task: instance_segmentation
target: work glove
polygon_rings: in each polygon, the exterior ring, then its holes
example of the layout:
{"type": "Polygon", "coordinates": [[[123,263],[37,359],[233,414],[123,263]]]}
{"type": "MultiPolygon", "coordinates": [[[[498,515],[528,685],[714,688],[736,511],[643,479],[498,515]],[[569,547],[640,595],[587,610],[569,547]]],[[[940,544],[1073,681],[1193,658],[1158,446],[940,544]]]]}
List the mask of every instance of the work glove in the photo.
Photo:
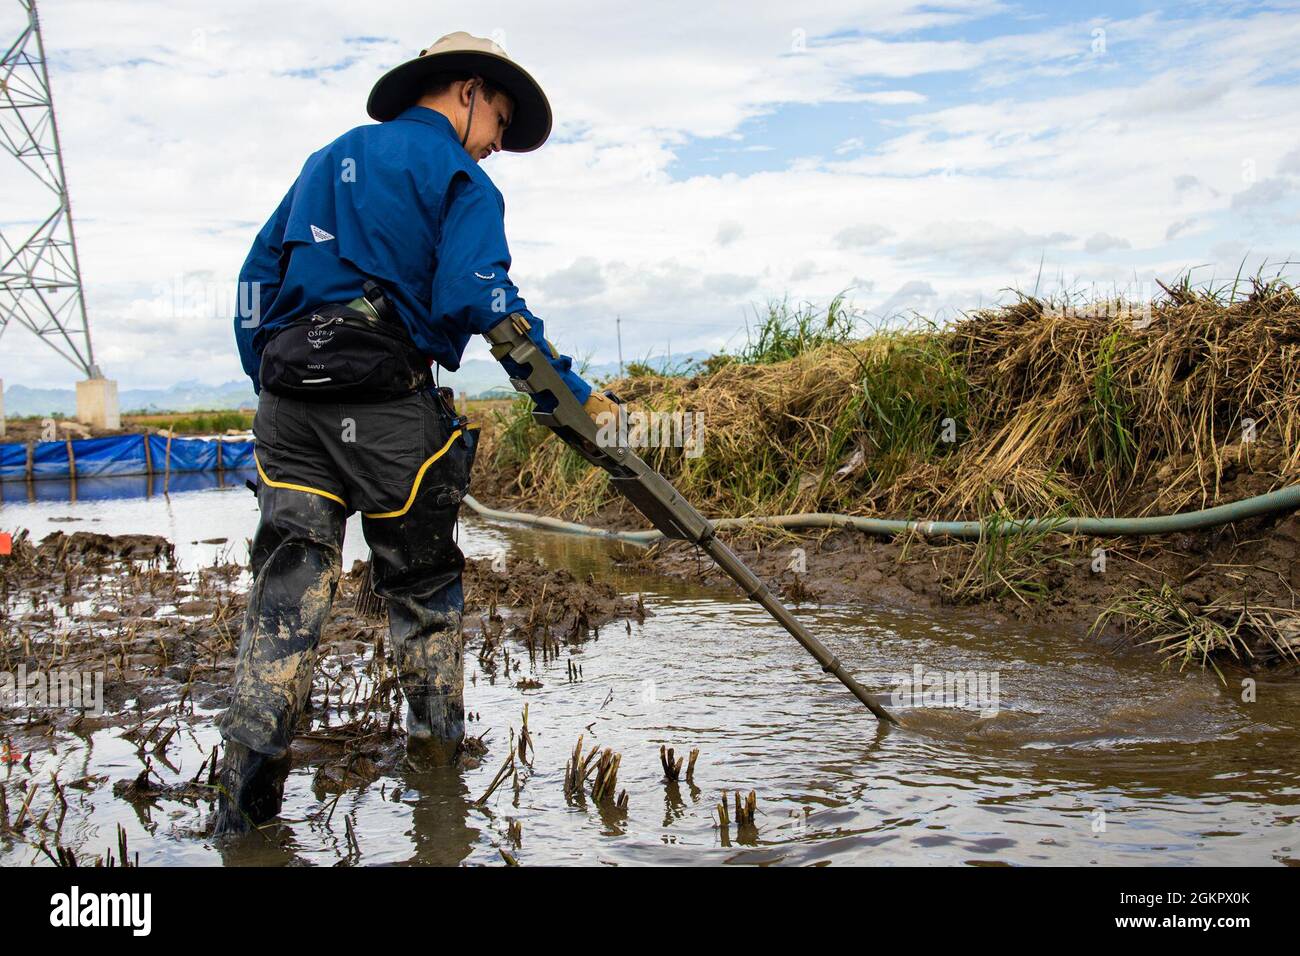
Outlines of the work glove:
{"type": "Polygon", "coordinates": [[[616,417],[619,412],[620,403],[609,395],[593,390],[584,405],[584,411],[599,425],[617,421],[617,417],[602,419],[601,414],[607,412],[616,417]]]}

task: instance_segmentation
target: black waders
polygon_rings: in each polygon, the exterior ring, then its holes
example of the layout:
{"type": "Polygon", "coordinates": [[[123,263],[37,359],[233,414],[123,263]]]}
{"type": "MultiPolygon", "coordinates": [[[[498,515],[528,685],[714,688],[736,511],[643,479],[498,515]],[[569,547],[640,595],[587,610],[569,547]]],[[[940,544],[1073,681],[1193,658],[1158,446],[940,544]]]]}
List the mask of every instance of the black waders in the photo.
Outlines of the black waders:
{"type": "Polygon", "coordinates": [[[389,610],[391,652],[407,702],[408,762],[414,770],[447,765],[454,760],[464,732],[462,633],[464,558],[454,538],[460,501],[467,490],[478,434],[456,415],[447,390],[427,390],[395,400],[369,403],[308,402],[276,396],[263,389],[254,423],[260,517],[252,548],[253,585],[243,625],[230,706],[218,723],[226,743],[214,833],[239,832],[279,814],[293,735],[311,687],[317,649],[340,576],[345,521],[351,512],[361,510],[363,534],[372,550],[372,582],[389,610]]]}

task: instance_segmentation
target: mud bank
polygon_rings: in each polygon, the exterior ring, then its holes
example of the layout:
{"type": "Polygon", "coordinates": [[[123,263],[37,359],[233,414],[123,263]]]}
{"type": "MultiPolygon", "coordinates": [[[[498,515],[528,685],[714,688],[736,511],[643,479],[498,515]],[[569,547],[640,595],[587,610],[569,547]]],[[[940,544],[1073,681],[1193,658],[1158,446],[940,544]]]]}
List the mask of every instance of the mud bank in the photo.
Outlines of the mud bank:
{"type": "MultiPolygon", "coordinates": [[[[929,611],[954,617],[1049,626],[1095,641],[1101,650],[1153,639],[1137,609],[1126,614],[1135,595],[1166,598],[1175,612],[1237,628],[1233,644],[1212,648],[1207,659],[1197,648],[1156,639],[1154,649],[1175,664],[1251,670],[1273,667],[1300,674],[1300,611],[1295,598],[1300,585],[1300,517],[1294,514],[1242,522],[1203,532],[1143,538],[1095,539],[1053,535],[1022,543],[1012,542],[991,562],[984,544],[927,540],[919,536],[891,540],[843,529],[803,533],[770,529],[720,532],[720,537],[791,605],[839,604],[907,611],[929,611]]],[[[636,571],[728,588],[735,585],[703,554],[683,541],[660,542],[622,562],[636,571]]],[[[627,504],[618,500],[581,519],[584,523],[611,530],[643,530],[649,524],[627,504]]],[[[503,493],[501,483],[476,482],[476,492],[485,505],[505,510],[532,511],[536,505],[526,497],[503,493]]],[[[1252,486],[1249,472],[1242,474],[1241,490],[1252,486]]],[[[1235,478],[1224,490],[1237,490],[1235,478]]]]}

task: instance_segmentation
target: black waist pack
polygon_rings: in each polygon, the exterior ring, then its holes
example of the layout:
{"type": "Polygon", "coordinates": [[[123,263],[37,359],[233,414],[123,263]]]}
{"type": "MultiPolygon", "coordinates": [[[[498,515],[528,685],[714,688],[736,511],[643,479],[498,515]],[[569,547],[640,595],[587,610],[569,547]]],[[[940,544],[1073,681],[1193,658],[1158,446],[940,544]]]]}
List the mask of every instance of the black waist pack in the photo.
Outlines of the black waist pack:
{"type": "Polygon", "coordinates": [[[262,350],[259,374],[262,387],[278,396],[312,402],[344,401],[366,403],[389,401],[433,387],[433,375],[403,326],[389,320],[376,320],[346,305],[327,305],[274,331],[262,350]]]}

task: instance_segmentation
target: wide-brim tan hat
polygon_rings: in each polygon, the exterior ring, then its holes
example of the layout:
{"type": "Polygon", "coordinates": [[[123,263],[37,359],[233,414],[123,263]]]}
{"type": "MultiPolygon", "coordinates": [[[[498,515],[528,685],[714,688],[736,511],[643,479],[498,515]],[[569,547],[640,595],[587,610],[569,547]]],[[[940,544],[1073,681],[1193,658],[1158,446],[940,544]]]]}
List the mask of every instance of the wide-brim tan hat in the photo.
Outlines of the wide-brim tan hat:
{"type": "Polygon", "coordinates": [[[503,89],[514,100],[514,113],[502,139],[502,150],[524,152],[538,149],[548,137],[553,123],[548,100],[538,83],[506,54],[505,50],[491,40],[459,31],[442,37],[417,57],[394,68],[379,79],[368,97],[367,113],[379,122],[392,119],[416,101],[433,75],[446,72],[464,72],[480,76],[503,89]]]}

